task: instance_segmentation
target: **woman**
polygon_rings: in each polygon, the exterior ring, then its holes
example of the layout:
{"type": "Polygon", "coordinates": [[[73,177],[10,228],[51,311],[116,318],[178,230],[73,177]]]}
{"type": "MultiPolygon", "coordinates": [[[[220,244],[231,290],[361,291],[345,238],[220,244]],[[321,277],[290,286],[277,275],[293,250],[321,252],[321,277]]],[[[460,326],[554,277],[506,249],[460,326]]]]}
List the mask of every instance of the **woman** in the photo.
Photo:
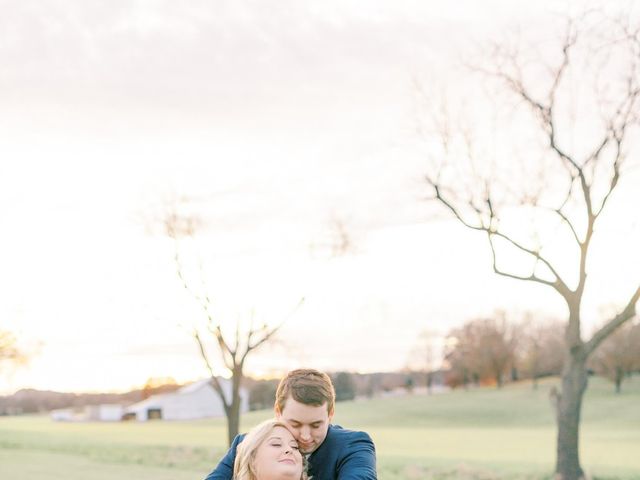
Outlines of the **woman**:
{"type": "Polygon", "coordinates": [[[306,461],[301,454],[296,440],[284,424],[274,419],[270,419],[253,428],[238,445],[234,469],[233,480],[308,480],[306,472],[306,461]]]}

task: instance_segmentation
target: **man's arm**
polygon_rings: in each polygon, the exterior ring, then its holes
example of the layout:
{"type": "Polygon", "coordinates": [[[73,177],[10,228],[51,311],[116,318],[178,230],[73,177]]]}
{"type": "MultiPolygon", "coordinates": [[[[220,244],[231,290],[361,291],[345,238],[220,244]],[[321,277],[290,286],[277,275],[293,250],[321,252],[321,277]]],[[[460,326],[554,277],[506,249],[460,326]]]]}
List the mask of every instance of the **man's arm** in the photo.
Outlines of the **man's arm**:
{"type": "Polygon", "coordinates": [[[230,448],[214,470],[207,476],[205,480],[232,480],[234,463],[236,454],[237,445],[241,442],[245,435],[237,435],[234,439],[230,448]]]}
{"type": "Polygon", "coordinates": [[[368,434],[364,432],[352,432],[344,450],[346,453],[340,460],[336,468],[337,475],[336,480],[377,480],[376,466],[375,447],[372,440],[368,434]]]}

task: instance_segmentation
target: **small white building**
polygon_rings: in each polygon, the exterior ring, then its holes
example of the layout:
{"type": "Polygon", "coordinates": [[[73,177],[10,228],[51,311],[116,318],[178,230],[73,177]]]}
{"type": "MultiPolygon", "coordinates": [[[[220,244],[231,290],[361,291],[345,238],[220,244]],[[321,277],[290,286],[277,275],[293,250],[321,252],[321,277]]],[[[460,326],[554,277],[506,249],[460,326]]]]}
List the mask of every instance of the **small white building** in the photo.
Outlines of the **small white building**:
{"type": "Polygon", "coordinates": [[[55,421],[73,421],[77,418],[72,408],[64,408],[62,409],[56,409],[51,411],[50,414],[51,419],[55,421]]]}
{"type": "MultiPolygon", "coordinates": [[[[145,421],[153,419],[176,420],[186,420],[216,417],[220,417],[225,415],[223,404],[218,394],[212,386],[209,378],[185,386],[172,393],[153,395],[142,401],[129,406],[124,411],[124,418],[145,421]]],[[[240,391],[241,403],[241,413],[249,411],[249,404],[248,391],[242,387],[240,391]]],[[[227,398],[231,399],[231,381],[224,379],[218,379],[227,398]]]]}
{"type": "Polygon", "coordinates": [[[85,412],[87,420],[92,421],[121,421],[124,411],[124,407],[119,404],[101,404],[99,405],[93,405],[85,407],[85,412]]]}
{"type": "Polygon", "coordinates": [[[50,418],[55,421],[72,421],[76,422],[89,421],[121,421],[124,411],[123,406],[118,404],[101,404],[97,405],[90,405],[82,407],[58,409],[50,411],[50,418]]]}

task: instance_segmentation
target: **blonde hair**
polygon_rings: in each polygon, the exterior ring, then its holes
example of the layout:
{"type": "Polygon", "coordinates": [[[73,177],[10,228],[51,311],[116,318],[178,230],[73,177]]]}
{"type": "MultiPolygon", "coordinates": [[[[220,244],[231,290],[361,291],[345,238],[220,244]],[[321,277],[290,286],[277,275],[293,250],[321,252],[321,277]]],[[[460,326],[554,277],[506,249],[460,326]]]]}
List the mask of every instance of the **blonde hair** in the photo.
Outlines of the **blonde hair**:
{"type": "MultiPolygon", "coordinates": [[[[279,427],[288,428],[285,424],[275,419],[269,419],[259,424],[252,429],[237,446],[233,475],[233,480],[258,480],[256,472],[255,458],[258,448],[262,445],[274,428],[279,427]]],[[[302,459],[302,472],[300,480],[311,480],[307,475],[307,463],[305,455],[301,455],[302,459]]]]}

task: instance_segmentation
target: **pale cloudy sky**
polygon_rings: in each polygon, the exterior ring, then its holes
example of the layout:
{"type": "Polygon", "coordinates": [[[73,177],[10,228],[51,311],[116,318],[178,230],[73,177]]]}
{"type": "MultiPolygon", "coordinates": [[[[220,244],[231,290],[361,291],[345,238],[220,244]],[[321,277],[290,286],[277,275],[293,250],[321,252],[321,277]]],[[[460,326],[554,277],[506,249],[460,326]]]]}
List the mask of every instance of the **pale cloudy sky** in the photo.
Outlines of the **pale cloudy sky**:
{"type": "MultiPolygon", "coordinates": [[[[538,288],[490,276],[487,246],[423,201],[423,158],[410,148],[414,128],[412,78],[417,74],[449,83],[461,81],[448,71],[473,44],[523,22],[529,29],[543,29],[554,15],[548,6],[557,2],[489,1],[432,2],[428,1],[169,1],[49,2],[7,0],[0,2],[0,215],[3,228],[0,327],[14,330],[27,345],[41,345],[30,365],[0,378],[0,392],[29,387],[68,390],[115,390],[143,384],[149,376],[174,376],[179,382],[206,375],[188,330],[201,314],[181,288],[174,271],[172,244],[145,227],[165,198],[186,194],[208,221],[197,244],[218,315],[226,322],[247,318],[252,309],[268,323],[282,318],[304,295],[306,302],[286,323],[279,345],[266,349],[248,364],[249,373],[268,374],[304,364],[332,370],[388,370],[402,367],[421,329],[446,329],[468,318],[500,308],[534,308],[547,312],[563,312],[558,299],[538,288]],[[322,250],[332,217],[342,219],[355,240],[356,252],[330,260],[322,250]]],[[[188,244],[184,255],[194,258],[188,244]]]]}

